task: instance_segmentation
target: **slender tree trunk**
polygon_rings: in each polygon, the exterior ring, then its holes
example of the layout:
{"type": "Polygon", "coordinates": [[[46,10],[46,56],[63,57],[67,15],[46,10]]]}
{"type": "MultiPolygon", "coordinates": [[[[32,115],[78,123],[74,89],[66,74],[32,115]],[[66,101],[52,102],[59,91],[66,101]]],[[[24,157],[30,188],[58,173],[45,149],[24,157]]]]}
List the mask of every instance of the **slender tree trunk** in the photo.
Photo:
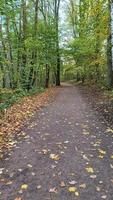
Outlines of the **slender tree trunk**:
{"type": "MultiPolygon", "coordinates": [[[[29,76],[28,89],[28,90],[34,86],[35,85],[37,85],[37,80],[38,72],[36,68],[35,70],[37,63],[37,49],[34,49],[32,53],[32,59],[30,72],[29,76]],[[35,69],[34,67],[35,64],[35,69]]],[[[37,38],[38,26],[38,10],[39,0],[36,0],[35,3],[35,16],[34,25],[34,29],[33,38],[35,42],[37,38]]]]}
{"type": "Polygon", "coordinates": [[[9,66],[9,73],[8,74],[9,78],[7,79],[10,79],[10,86],[12,89],[13,85],[13,81],[14,77],[12,76],[14,76],[13,65],[13,57],[12,48],[10,34],[10,23],[9,25],[10,20],[9,16],[6,15],[6,33],[7,37],[8,45],[7,57],[10,63],[9,66]]]}
{"type": "MultiPolygon", "coordinates": [[[[3,54],[5,59],[7,59],[6,51],[5,46],[3,39],[2,26],[2,16],[0,16],[0,37],[1,47],[1,51],[2,53],[0,54],[3,54]]],[[[1,70],[3,74],[3,89],[5,87],[5,83],[4,74],[4,66],[1,62],[1,70]]]]}
{"type": "Polygon", "coordinates": [[[18,45],[17,56],[17,87],[21,86],[20,85],[21,76],[20,78],[21,73],[21,69],[23,69],[23,68],[22,64],[23,66],[22,59],[21,51],[22,45],[22,9],[20,10],[19,23],[19,30],[17,36],[18,34],[18,39],[17,37],[18,42],[17,47],[18,45]]]}
{"type": "Polygon", "coordinates": [[[113,86],[113,0],[110,1],[110,0],[109,1],[108,7],[109,11],[109,24],[108,37],[107,52],[107,56],[108,72],[108,82],[109,88],[112,88],[113,86]]]}
{"type": "Polygon", "coordinates": [[[56,55],[57,59],[56,74],[56,86],[60,86],[60,59],[59,44],[59,29],[58,31],[59,27],[58,29],[59,23],[59,14],[60,0],[55,0],[55,22],[56,36],[56,55]]]}
{"type": "Polygon", "coordinates": [[[26,50],[25,41],[27,37],[27,21],[26,6],[26,0],[21,0],[22,4],[21,8],[22,10],[22,35],[21,33],[22,37],[22,46],[23,50],[22,55],[22,67],[21,74],[23,75],[21,75],[23,87],[25,88],[27,87],[26,84],[26,73],[25,73],[27,61],[27,55],[26,50]]]}
{"type": "Polygon", "coordinates": [[[99,63],[98,60],[99,62],[100,48],[100,23],[99,25],[100,21],[100,18],[99,13],[98,11],[96,18],[96,30],[97,28],[96,37],[96,49],[95,47],[96,61],[97,61],[95,65],[96,73],[96,82],[98,82],[100,77],[100,70],[99,72],[100,67],[99,63]]]}
{"type": "Polygon", "coordinates": [[[46,64],[46,78],[45,87],[48,88],[49,86],[49,81],[50,69],[48,64],[46,64]]]}

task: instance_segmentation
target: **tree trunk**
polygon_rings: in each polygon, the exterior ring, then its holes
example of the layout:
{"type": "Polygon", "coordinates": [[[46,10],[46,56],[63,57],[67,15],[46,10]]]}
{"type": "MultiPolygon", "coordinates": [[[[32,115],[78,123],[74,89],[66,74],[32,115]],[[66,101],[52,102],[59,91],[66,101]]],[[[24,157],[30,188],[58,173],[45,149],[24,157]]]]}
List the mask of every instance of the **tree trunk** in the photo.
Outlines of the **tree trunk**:
{"type": "Polygon", "coordinates": [[[60,59],[59,44],[59,35],[58,26],[59,22],[58,24],[59,20],[59,14],[60,0],[55,0],[55,24],[56,28],[55,26],[56,32],[56,55],[57,59],[56,60],[57,64],[56,69],[56,86],[60,86],[60,59]]]}
{"type": "Polygon", "coordinates": [[[46,78],[45,87],[48,88],[49,86],[49,79],[50,69],[48,64],[46,64],[46,78]]]}
{"type": "MultiPolygon", "coordinates": [[[[30,72],[29,76],[28,89],[28,90],[33,87],[33,86],[37,84],[37,78],[38,74],[37,69],[34,69],[34,64],[36,68],[37,62],[37,49],[34,49],[32,53],[32,59],[30,72]]],[[[33,37],[34,41],[36,41],[38,29],[37,25],[38,27],[38,10],[39,0],[36,0],[35,3],[35,15],[34,26],[34,30],[33,37]]]]}
{"type": "Polygon", "coordinates": [[[107,52],[107,56],[108,72],[108,82],[109,88],[112,88],[113,86],[113,0],[111,1],[109,0],[109,6],[108,4],[109,8],[108,7],[109,11],[109,29],[108,33],[109,35],[108,34],[107,52]]]}
{"type": "Polygon", "coordinates": [[[22,37],[22,46],[23,50],[22,55],[22,68],[21,72],[22,84],[24,88],[28,87],[26,85],[26,73],[25,73],[27,61],[27,57],[26,50],[25,41],[27,37],[27,21],[26,6],[26,0],[21,0],[22,4],[21,8],[22,10],[22,35],[21,33],[22,37]]]}

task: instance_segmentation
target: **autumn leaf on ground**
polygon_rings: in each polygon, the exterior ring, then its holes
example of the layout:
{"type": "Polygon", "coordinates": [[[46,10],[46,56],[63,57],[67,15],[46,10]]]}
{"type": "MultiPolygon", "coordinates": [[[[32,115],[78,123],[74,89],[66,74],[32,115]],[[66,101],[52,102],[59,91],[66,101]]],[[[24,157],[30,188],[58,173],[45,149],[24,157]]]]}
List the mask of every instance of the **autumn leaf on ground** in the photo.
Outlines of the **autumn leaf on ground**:
{"type": "Polygon", "coordinates": [[[110,180],[113,185],[113,179],[110,180]]]}
{"type": "Polygon", "coordinates": [[[13,200],[22,200],[22,198],[21,197],[17,197],[13,200]]]}
{"type": "Polygon", "coordinates": [[[104,156],[100,154],[98,157],[102,159],[104,158],[104,156]]]}
{"type": "MultiPolygon", "coordinates": [[[[3,149],[4,147],[8,149],[14,146],[16,142],[17,141],[11,141],[9,137],[13,135],[13,133],[18,132],[23,124],[24,120],[25,120],[30,117],[34,115],[32,114],[36,111],[37,107],[39,109],[41,106],[46,105],[47,105],[47,102],[49,102],[50,98],[55,96],[57,89],[53,88],[49,88],[46,92],[32,96],[23,97],[21,101],[18,102],[9,108],[8,108],[6,113],[4,115],[3,119],[0,119],[0,149],[3,149]],[[1,143],[1,139],[2,137],[2,141],[1,143]],[[7,138],[7,142],[6,140],[7,138]]],[[[24,135],[21,131],[20,136],[21,136],[25,137],[25,133],[24,135]]],[[[4,157],[3,156],[1,151],[0,154],[0,158],[4,157]]],[[[26,137],[27,139],[27,136],[26,137]]]]}
{"type": "Polygon", "coordinates": [[[68,190],[70,193],[74,193],[76,195],[74,196],[79,196],[79,192],[78,192],[76,187],[69,187],[68,190]]]}
{"type": "Polygon", "coordinates": [[[89,135],[91,133],[87,132],[89,131],[83,130],[83,134],[85,135],[89,135]]]}
{"type": "Polygon", "coordinates": [[[47,149],[43,149],[42,151],[45,156],[48,152],[48,150],[47,149]]]}
{"type": "Polygon", "coordinates": [[[66,185],[64,181],[61,181],[60,185],[61,187],[65,187],[66,185]]]}
{"type": "Polygon", "coordinates": [[[101,188],[97,186],[96,189],[99,193],[101,190],[101,188]]]}
{"type": "Polygon", "coordinates": [[[79,186],[79,187],[85,189],[86,188],[86,184],[84,183],[80,185],[79,186]]]}
{"type": "Polygon", "coordinates": [[[90,175],[90,178],[95,179],[96,179],[97,176],[95,175],[90,175]]]}
{"type": "Polygon", "coordinates": [[[69,187],[68,190],[69,192],[73,192],[72,193],[77,191],[77,188],[75,187],[69,187]]]}
{"type": "Polygon", "coordinates": [[[30,168],[32,168],[32,165],[30,164],[26,165],[30,168]]]}
{"type": "Polygon", "coordinates": [[[75,185],[77,182],[73,180],[68,183],[71,185],[75,185]]]}
{"type": "Polygon", "coordinates": [[[8,181],[7,180],[6,185],[11,185],[12,183],[12,181],[8,181]]]}
{"type": "Polygon", "coordinates": [[[110,165],[111,169],[113,169],[113,165],[111,163],[110,165]]]}
{"type": "Polygon", "coordinates": [[[80,195],[78,191],[76,191],[75,194],[75,196],[79,196],[80,195]]]}
{"type": "Polygon", "coordinates": [[[13,200],[22,200],[22,198],[21,197],[17,197],[13,200]]]}
{"type": "Polygon", "coordinates": [[[57,195],[58,192],[56,188],[54,188],[56,187],[52,188],[48,191],[51,193],[56,193],[57,195]]]}
{"type": "Polygon", "coordinates": [[[61,157],[57,154],[50,154],[50,158],[53,160],[58,161],[60,158],[61,157]]]}
{"type": "Polygon", "coordinates": [[[107,128],[106,131],[107,133],[111,133],[109,132],[113,133],[113,129],[109,128],[107,128]]]}
{"type": "Polygon", "coordinates": [[[43,186],[39,185],[38,184],[37,189],[41,189],[42,187],[43,186]]]}
{"type": "Polygon", "coordinates": [[[28,186],[27,184],[23,184],[22,186],[21,184],[21,189],[23,190],[27,190],[28,186]]]}
{"type": "Polygon", "coordinates": [[[88,158],[84,153],[83,158],[84,159],[88,161],[90,160],[88,158]]]}
{"type": "Polygon", "coordinates": [[[92,167],[87,167],[86,170],[88,173],[94,173],[94,171],[92,167]]]}
{"type": "Polygon", "coordinates": [[[105,156],[106,153],[107,152],[101,149],[100,149],[98,150],[100,154],[104,154],[105,156]]]}
{"type": "Polygon", "coordinates": [[[104,195],[100,197],[103,199],[106,199],[107,197],[108,196],[104,195]]]}

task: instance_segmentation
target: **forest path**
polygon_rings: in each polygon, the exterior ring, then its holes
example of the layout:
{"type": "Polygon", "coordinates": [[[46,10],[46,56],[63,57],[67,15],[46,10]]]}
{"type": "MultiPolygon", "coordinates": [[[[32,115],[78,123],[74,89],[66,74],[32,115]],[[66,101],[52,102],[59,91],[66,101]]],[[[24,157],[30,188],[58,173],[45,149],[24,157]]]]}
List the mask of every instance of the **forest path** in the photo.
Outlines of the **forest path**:
{"type": "Polygon", "coordinates": [[[74,200],[78,199],[83,200],[100,200],[102,199],[113,200],[113,158],[113,139],[111,130],[106,131],[107,128],[104,122],[100,120],[99,115],[92,107],[87,98],[82,94],[82,90],[77,87],[69,85],[66,85],[61,88],[55,100],[46,107],[42,108],[22,130],[23,135],[23,139],[18,139],[18,140],[13,149],[5,159],[4,161],[0,161],[0,200],[74,200]]]}

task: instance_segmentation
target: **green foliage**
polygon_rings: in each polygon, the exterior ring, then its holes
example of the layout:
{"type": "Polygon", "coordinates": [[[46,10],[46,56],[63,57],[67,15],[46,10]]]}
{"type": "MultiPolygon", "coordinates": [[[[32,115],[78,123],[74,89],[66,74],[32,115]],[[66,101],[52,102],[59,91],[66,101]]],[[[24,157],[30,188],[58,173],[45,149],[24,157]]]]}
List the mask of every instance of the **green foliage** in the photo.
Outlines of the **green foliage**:
{"type": "Polygon", "coordinates": [[[16,91],[9,90],[5,91],[7,90],[4,91],[4,89],[1,93],[0,98],[0,103],[1,101],[0,106],[0,110],[3,110],[8,108],[16,102],[17,102],[22,98],[26,96],[30,96],[41,93],[45,91],[45,89],[41,87],[42,88],[34,88],[29,91],[29,93],[26,89],[26,91],[21,88],[19,89],[14,90],[16,91]]]}
{"type": "Polygon", "coordinates": [[[56,42],[58,42],[55,35],[58,35],[58,31],[56,27],[55,8],[54,7],[53,0],[34,1],[20,0],[17,1],[13,0],[12,1],[8,0],[6,1],[2,0],[0,4],[0,86],[2,87],[15,89],[20,87],[24,90],[29,90],[33,88],[45,86],[45,82],[47,78],[47,75],[51,78],[50,83],[53,81],[53,76],[50,76],[46,73],[46,65],[50,66],[49,67],[49,73],[54,74],[54,78],[56,73],[57,63],[57,47],[56,42]]]}
{"type": "Polygon", "coordinates": [[[80,80],[84,82],[85,80],[93,83],[102,82],[101,80],[104,80],[104,83],[107,79],[107,49],[108,27],[108,6],[106,2],[99,0],[100,1],[86,0],[80,0],[79,3],[75,0],[70,0],[69,10],[68,15],[70,28],[72,29],[73,35],[73,39],[68,43],[67,52],[68,57],[66,60],[67,65],[66,63],[64,70],[64,77],[66,72],[66,74],[72,74],[72,80],[74,76],[77,81],[79,81],[80,80]],[[67,70],[68,67],[68,72],[67,70]]]}

